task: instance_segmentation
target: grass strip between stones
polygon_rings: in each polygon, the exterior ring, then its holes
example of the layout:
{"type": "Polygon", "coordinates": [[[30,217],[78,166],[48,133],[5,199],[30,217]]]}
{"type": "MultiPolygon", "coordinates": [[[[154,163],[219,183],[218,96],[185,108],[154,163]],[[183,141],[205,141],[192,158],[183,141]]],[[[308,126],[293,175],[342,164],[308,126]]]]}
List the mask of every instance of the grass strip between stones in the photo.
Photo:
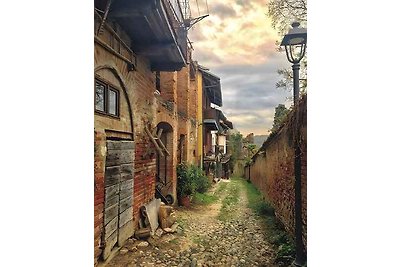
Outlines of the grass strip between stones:
{"type": "Polygon", "coordinates": [[[208,193],[202,193],[196,192],[193,197],[193,201],[195,204],[206,205],[212,204],[218,201],[219,198],[216,195],[208,193]]]}
{"type": "Polygon", "coordinates": [[[263,201],[262,197],[258,189],[252,184],[243,179],[240,179],[246,188],[248,199],[248,205],[256,214],[260,216],[263,222],[266,226],[267,230],[266,234],[268,242],[272,244],[277,251],[276,259],[276,263],[280,263],[285,265],[290,264],[294,260],[295,254],[295,247],[293,239],[289,235],[285,230],[281,222],[276,218],[275,213],[273,208],[270,204],[263,201]]]}
{"type": "Polygon", "coordinates": [[[226,196],[222,201],[222,206],[220,210],[220,212],[218,216],[218,219],[222,221],[227,221],[235,217],[236,211],[237,211],[237,207],[236,207],[239,200],[239,195],[240,191],[239,187],[241,182],[237,179],[231,179],[231,183],[224,183],[224,190],[226,190],[226,196]]]}

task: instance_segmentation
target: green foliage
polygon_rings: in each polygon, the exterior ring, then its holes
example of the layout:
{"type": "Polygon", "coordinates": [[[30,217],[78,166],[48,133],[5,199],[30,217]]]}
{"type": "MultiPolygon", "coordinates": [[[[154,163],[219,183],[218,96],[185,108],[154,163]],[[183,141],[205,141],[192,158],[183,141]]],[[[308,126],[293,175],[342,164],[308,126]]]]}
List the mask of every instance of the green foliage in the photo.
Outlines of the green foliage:
{"type": "Polygon", "coordinates": [[[201,168],[195,165],[190,165],[188,169],[188,173],[192,180],[193,178],[195,185],[195,190],[200,193],[204,193],[210,188],[211,184],[211,183],[207,176],[206,176],[201,168]]]}
{"type": "Polygon", "coordinates": [[[225,188],[226,192],[226,196],[222,201],[222,206],[220,210],[220,212],[218,216],[218,219],[222,221],[226,221],[235,217],[237,209],[236,207],[238,202],[239,202],[239,195],[240,191],[239,186],[240,186],[240,182],[238,179],[232,178],[230,183],[228,184],[230,185],[225,188]]]}
{"type": "Polygon", "coordinates": [[[189,196],[193,194],[195,190],[194,183],[190,179],[188,175],[187,176],[188,166],[185,164],[179,164],[177,167],[177,195],[180,197],[189,195],[189,196]]]}
{"type": "Polygon", "coordinates": [[[188,165],[184,163],[178,165],[177,170],[177,192],[178,196],[192,196],[196,192],[204,193],[208,190],[211,185],[210,181],[205,175],[202,169],[195,165],[188,165]]]}
{"type": "Polygon", "coordinates": [[[237,133],[233,133],[229,135],[228,150],[230,151],[231,155],[231,159],[229,162],[231,171],[232,170],[233,170],[237,160],[241,158],[243,158],[242,157],[243,135],[239,132],[237,133]]]}
{"type": "Polygon", "coordinates": [[[272,26],[278,31],[279,35],[283,37],[288,31],[290,26],[293,21],[297,21],[301,23],[302,27],[307,27],[307,0],[270,0],[268,4],[268,15],[272,21],[272,26]]]}
{"type": "MultiPolygon", "coordinates": [[[[272,22],[272,26],[277,30],[279,35],[282,37],[289,31],[292,22],[297,21],[301,23],[301,27],[307,27],[307,0],[270,0],[268,4],[268,15],[272,22]]],[[[291,69],[279,69],[277,74],[281,75],[282,79],[276,83],[276,87],[284,89],[291,91],[293,88],[293,78],[291,69]]],[[[300,92],[305,94],[307,87],[307,56],[301,61],[300,76],[300,92]]],[[[281,52],[285,49],[279,48],[280,42],[279,40],[277,43],[277,50],[281,52]]]]}
{"type": "Polygon", "coordinates": [[[275,108],[275,112],[273,126],[272,131],[276,131],[282,124],[283,122],[286,118],[288,113],[289,113],[289,109],[288,109],[284,106],[286,105],[280,104],[275,108]]]}
{"type": "Polygon", "coordinates": [[[212,194],[202,193],[196,192],[193,197],[193,199],[194,203],[204,205],[208,205],[214,203],[218,200],[218,197],[212,194]]]}
{"type": "MultiPolygon", "coordinates": [[[[280,79],[276,84],[276,88],[285,89],[283,90],[292,91],[293,89],[293,73],[292,69],[278,69],[277,72],[281,77],[281,81],[280,79]]],[[[307,90],[307,57],[305,54],[305,56],[300,63],[300,75],[299,84],[300,94],[305,94],[307,90]]]]}

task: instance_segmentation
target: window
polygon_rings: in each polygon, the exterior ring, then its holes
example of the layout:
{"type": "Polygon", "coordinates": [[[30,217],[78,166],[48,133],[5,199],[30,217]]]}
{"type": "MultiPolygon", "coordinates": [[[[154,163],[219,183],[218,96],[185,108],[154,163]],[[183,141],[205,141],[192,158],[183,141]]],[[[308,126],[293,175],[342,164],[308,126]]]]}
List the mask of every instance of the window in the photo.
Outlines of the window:
{"type": "Polygon", "coordinates": [[[105,112],[105,88],[106,88],[103,84],[99,83],[96,80],[96,110],[100,111],[105,112]]]}
{"type": "Polygon", "coordinates": [[[95,110],[96,112],[108,115],[115,117],[119,117],[119,91],[111,86],[97,79],[96,78],[95,85],[95,110]]]}

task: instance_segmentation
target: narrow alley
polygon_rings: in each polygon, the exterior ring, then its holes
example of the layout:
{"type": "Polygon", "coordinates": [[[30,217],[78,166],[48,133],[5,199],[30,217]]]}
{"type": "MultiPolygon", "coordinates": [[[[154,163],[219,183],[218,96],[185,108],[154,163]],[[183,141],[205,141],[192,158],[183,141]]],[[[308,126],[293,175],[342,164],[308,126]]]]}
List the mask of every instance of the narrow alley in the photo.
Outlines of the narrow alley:
{"type": "Polygon", "coordinates": [[[155,235],[146,241],[137,240],[133,238],[129,239],[126,244],[113,259],[104,265],[109,266],[273,266],[279,266],[274,264],[274,248],[265,240],[266,229],[260,218],[248,206],[248,197],[246,191],[247,182],[242,179],[233,179],[229,180],[222,180],[212,188],[203,201],[188,208],[179,207],[176,211],[178,224],[177,233],[165,233],[160,237],[155,235]]]}

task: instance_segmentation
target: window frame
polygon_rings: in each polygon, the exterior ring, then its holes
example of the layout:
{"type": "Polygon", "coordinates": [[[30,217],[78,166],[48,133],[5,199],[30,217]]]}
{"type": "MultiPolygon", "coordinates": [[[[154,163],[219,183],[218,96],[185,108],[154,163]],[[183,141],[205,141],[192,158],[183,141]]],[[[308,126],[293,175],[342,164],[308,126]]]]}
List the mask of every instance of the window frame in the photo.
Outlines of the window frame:
{"type": "Polygon", "coordinates": [[[161,93],[161,75],[160,71],[156,71],[155,74],[155,78],[156,92],[161,93]]]}
{"type": "Polygon", "coordinates": [[[119,89],[115,86],[109,83],[98,77],[95,77],[94,90],[94,96],[95,100],[94,101],[94,105],[95,113],[106,116],[118,119],[120,118],[120,93],[119,89]],[[98,110],[96,107],[96,83],[98,83],[104,86],[104,109],[105,111],[98,110]],[[116,93],[116,115],[109,112],[109,91],[112,91],[116,93]]]}
{"type": "Polygon", "coordinates": [[[105,114],[107,110],[106,105],[107,105],[106,101],[107,85],[103,82],[99,80],[96,79],[95,82],[95,99],[94,103],[95,111],[99,113],[103,113],[105,114]],[[103,97],[103,105],[104,111],[102,110],[97,109],[96,96],[97,98],[97,83],[103,86],[104,86],[103,97]]]}

